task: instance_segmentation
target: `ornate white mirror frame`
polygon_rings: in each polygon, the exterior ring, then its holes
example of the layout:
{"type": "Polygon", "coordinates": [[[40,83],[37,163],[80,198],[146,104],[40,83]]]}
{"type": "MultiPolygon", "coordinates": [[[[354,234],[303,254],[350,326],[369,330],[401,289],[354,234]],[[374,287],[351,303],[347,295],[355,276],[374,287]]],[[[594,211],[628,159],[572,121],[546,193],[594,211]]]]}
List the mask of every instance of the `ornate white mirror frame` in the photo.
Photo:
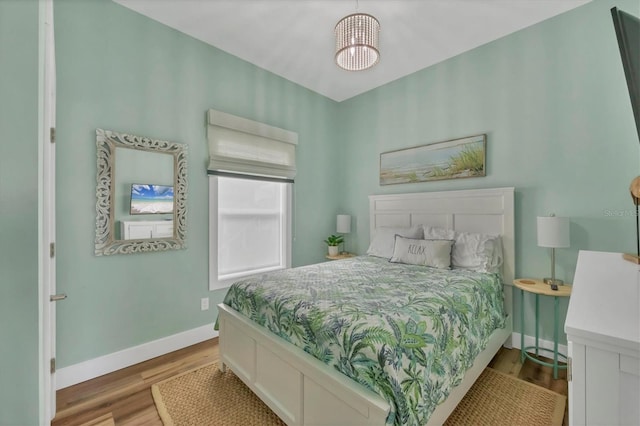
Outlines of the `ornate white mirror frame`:
{"type": "Polygon", "coordinates": [[[186,248],[186,215],[187,167],[187,145],[126,134],[96,128],[97,162],[96,219],[95,255],[100,256],[105,255],[122,254],[179,249],[186,248]],[[174,193],[173,216],[173,236],[169,238],[129,239],[116,239],[115,226],[115,148],[122,148],[173,155],[173,177],[174,193]]]}

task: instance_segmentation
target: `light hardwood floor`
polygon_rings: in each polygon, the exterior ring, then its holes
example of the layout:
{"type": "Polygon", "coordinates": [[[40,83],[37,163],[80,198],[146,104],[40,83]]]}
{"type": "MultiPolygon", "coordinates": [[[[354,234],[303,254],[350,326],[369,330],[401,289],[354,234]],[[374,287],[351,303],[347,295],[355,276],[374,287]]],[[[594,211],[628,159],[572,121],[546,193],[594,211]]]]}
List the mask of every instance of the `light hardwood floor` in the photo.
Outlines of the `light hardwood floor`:
{"type": "MultiPolygon", "coordinates": [[[[51,426],[102,425],[108,423],[112,418],[116,425],[162,425],[151,395],[151,385],[157,382],[208,363],[218,360],[218,343],[216,338],[201,343],[64,389],[57,392],[57,414],[51,426]]],[[[565,370],[560,370],[559,379],[554,380],[551,368],[536,364],[528,360],[521,364],[519,350],[502,348],[488,366],[566,396],[568,389],[565,370]]],[[[565,410],[564,424],[567,425],[567,415],[565,410]]]]}

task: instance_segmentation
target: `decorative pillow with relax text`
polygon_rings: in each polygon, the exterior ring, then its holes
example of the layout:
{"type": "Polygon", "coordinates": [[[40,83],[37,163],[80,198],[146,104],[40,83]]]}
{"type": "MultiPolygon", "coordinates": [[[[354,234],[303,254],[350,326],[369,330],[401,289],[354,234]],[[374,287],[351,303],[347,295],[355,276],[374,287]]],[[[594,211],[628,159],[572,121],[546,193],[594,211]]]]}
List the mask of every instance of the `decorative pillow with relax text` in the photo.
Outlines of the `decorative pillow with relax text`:
{"type": "Polygon", "coordinates": [[[443,269],[450,269],[451,263],[451,253],[454,240],[430,240],[406,238],[396,234],[395,239],[395,245],[393,255],[389,262],[410,264],[433,267],[443,269]]]}

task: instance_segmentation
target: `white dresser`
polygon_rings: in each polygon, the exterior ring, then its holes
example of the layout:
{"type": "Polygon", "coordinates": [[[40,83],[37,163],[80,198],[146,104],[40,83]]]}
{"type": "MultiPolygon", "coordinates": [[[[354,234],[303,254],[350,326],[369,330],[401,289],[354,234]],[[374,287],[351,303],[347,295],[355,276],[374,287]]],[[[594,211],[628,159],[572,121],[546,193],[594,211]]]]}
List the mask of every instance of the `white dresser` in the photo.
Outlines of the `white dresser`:
{"type": "Polygon", "coordinates": [[[125,240],[136,239],[167,238],[173,238],[173,220],[159,220],[157,221],[121,221],[120,224],[121,239],[125,240]]]}
{"type": "Polygon", "coordinates": [[[568,353],[571,364],[569,382],[569,425],[640,425],[640,267],[623,259],[621,253],[580,251],[565,326],[568,342],[568,353]]]}

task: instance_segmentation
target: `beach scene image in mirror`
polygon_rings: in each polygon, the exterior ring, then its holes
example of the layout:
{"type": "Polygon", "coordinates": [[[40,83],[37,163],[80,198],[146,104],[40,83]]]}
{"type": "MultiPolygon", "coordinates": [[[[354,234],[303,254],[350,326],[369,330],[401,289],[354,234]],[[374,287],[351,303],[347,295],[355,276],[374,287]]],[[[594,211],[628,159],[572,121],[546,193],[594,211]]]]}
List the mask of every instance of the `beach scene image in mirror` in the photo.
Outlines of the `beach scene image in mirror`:
{"type": "Polygon", "coordinates": [[[131,203],[130,214],[168,214],[173,212],[173,207],[174,191],[172,186],[168,186],[147,184],[132,184],[131,189],[131,203]]]}

